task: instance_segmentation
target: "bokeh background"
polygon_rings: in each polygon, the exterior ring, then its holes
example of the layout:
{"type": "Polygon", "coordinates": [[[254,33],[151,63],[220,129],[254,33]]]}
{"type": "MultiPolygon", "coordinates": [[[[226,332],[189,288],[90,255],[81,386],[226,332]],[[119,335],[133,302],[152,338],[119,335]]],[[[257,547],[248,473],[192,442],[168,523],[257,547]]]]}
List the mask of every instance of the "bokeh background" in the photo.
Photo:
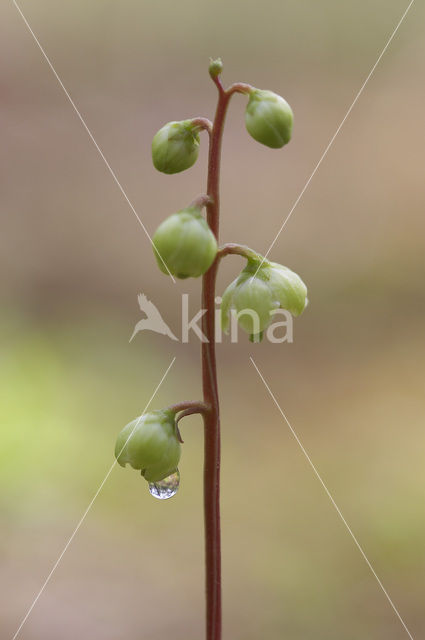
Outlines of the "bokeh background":
{"type": "MultiPolygon", "coordinates": [[[[310,287],[310,307],[294,324],[294,343],[278,345],[223,342],[218,348],[223,430],[222,502],[225,639],[400,640],[408,637],[248,359],[253,356],[415,639],[425,634],[424,591],[425,549],[424,468],[424,230],[424,130],[425,70],[424,5],[415,3],[273,249],[272,258],[298,271],[310,287]]],[[[1,637],[11,638],[111,465],[116,432],[141,413],[174,355],[177,359],[151,407],[200,396],[198,339],[185,346],[146,332],[127,342],[140,315],[136,295],[142,291],[155,302],[174,331],[179,335],[181,294],[188,293],[193,314],[199,307],[199,281],[172,282],[157,270],[150,244],[66,98],[12,2],[0,6],[1,110],[1,427],[0,470],[1,637]]],[[[204,190],[208,141],[204,136],[199,161],[189,172],[167,177],[154,171],[149,157],[152,136],[165,122],[198,115],[213,117],[216,94],[207,72],[209,56],[224,59],[224,82],[243,81],[281,93],[292,105],[296,120],[293,140],[282,152],[255,144],[243,128],[244,96],[235,96],[229,111],[223,149],[221,238],[266,251],[401,16],[408,1],[262,0],[197,1],[99,0],[65,2],[21,0],[21,8],[150,233],[165,216],[187,204],[204,190]]],[[[202,491],[202,430],[199,418],[191,417],[182,426],[184,445],[180,494],[164,504],[151,498],[139,474],[115,467],[21,632],[22,640],[90,639],[197,640],[203,637],[204,593],[202,491]]],[[[226,260],[219,277],[219,294],[243,264],[234,256],[226,260]]]]}

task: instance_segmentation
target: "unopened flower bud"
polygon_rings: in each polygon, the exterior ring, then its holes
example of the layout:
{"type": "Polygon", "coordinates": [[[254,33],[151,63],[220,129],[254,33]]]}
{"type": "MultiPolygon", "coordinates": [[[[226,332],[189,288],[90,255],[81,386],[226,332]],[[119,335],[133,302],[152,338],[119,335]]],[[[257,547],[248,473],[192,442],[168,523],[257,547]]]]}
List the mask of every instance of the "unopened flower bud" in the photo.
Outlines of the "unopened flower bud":
{"type": "Polygon", "coordinates": [[[115,455],[119,464],[124,467],[128,462],[134,469],[140,470],[142,475],[149,482],[157,482],[167,477],[176,471],[181,453],[181,446],[177,437],[175,422],[175,414],[169,410],[158,410],[143,415],[126,425],[118,435],[115,448],[115,455]]]}
{"type": "Polygon", "coordinates": [[[291,108],[287,102],[282,97],[271,91],[254,89],[250,94],[245,113],[245,117],[246,127],[250,135],[259,142],[271,148],[280,148],[289,142],[292,133],[293,123],[293,113],[291,108]]]}
{"type": "Polygon", "coordinates": [[[279,308],[288,310],[292,315],[296,317],[300,315],[308,304],[307,293],[307,287],[299,276],[294,272],[288,268],[272,261],[268,266],[265,266],[263,272],[268,278],[267,282],[273,297],[279,304],[279,308]]]}
{"type": "Polygon", "coordinates": [[[222,72],[223,66],[222,60],[219,58],[214,60],[210,58],[209,72],[211,77],[214,78],[216,77],[222,72]]]}
{"type": "Polygon", "coordinates": [[[230,313],[235,311],[239,325],[251,336],[252,341],[261,341],[262,333],[272,321],[272,312],[279,308],[286,309],[295,316],[299,315],[304,309],[307,303],[307,288],[299,276],[289,269],[276,263],[271,263],[267,261],[249,260],[246,267],[237,278],[228,286],[223,295],[221,309],[222,329],[228,334],[230,313]]]}
{"type": "Polygon", "coordinates": [[[154,250],[158,265],[162,272],[166,274],[170,273],[179,278],[198,277],[204,274],[214,261],[217,251],[217,243],[215,237],[201,213],[201,209],[197,207],[189,207],[170,216],[160,224],[153,237],[154,250]]]}
{"type": "Polygon", "coordinates": [[[222,298],[221,312],[222,326],[223,330],[228,334],[230,312],[233,310],[237,313],[239,325],[250,335],[255,335],[260,333],[266,328],[270,321],[270,311],[277,307],[273,303],[272,296],[266,282],[260,277],[254,276],[254,272],[248,272],[243,270],[237,279],[230,284],[225,291],[222,298]]]}
{"type": "Polygon", "coordinates": [[[152,142],[152,158],[155,168],[160,171],[167,174],[174,174],[185,170],[191,167],[196,161],[198,157],[200,139],[199,134],[199,127],[193,124],[191,120],[186,120],[177,122],[169,122],[156,133],[152,142]]]}

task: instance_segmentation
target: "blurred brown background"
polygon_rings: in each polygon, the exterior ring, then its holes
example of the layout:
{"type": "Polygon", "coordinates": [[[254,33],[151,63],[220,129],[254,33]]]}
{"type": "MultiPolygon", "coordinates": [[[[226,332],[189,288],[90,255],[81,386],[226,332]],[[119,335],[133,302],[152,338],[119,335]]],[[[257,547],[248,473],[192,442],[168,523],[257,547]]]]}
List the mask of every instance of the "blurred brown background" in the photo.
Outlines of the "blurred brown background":
{"type": "MultiPolygon", "coordinates": [[[[223,533],[224,637],[233,640],[341,640],[396,640],[408,637],[248,359],[252,354],[415,639],[425,633],[424,394],[424,124],[425,72],[424,6],[415,3],[272,251],[271,257],[298,271],[309,286],[310,307],[294,324],[294,344],[252,346],[244,335],[237,346],[226,341],[218,348],[223,430],[222,529],[223,533]]],[[[135,296],[141,291],[155,302],[174,331],[179,333],[181,293],[189,292],[193,313],[198,309],[199,281],[172,282],[156,268],[151,246],[11,1],[0,6],[1,112],[1,266],[2,296],[0,502],[2,520],[0,636],[11,638],[113,461],[114,438],[123,425],[141,413],[173,356],[178,358],[151,406],[156,409],[184,398],[200,397],[198,341],[180,344],[147,332],[127,343],[140,314],[135,296]]],[[[334,0],[231,0],[227,2],[99,0],[64,2],[22,0],[21,8],[150,233],[164,217],[187,204],[205,188],[207,141],[204,136],[199,160],[193,169],[171,177],[154,172],[150,159],[151,137],[165,122],[198,115],[213,117],[216,94],[207,72],[209,55],[224,59],[224,82],[243,81],[284,95],[295,111],[294,138],[282,152],[257,145],[244,130],[244,97],[236,96],[231,105],[224,139],[222,185],[222,241],[239,241],[265,253],[406,7],[406,1],[338,2],[334,0]]],[[[151,498],[139,474],[116,466],[20,634],[22,640],[90,639],[199,640],[203,635],[202,431],[199,418],[189,418],[183,426],[182,486],[177,497],[163,504],[151,498]]],[[[243,266],[238,258],[228,258],[220,274],[218,294],[243,266]]]]}

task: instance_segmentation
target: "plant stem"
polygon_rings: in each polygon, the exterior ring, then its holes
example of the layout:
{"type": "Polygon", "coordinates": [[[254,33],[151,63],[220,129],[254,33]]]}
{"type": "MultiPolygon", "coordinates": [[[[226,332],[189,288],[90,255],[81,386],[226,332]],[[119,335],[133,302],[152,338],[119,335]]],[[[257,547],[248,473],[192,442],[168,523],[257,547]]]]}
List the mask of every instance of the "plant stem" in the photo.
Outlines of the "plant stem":
{"type": "MultiPolygon", "coordinates": [[[[205,311],[202,320],[202,328],[207,341],[202,343],[202,374],[204,402],[211,406],[211,411],[204,415],[204,498],[206,577],[206,640],[221,640],[221,547],[220,524],[220,423],[215,348],[215,289],[218,261],[217,257],[213,264],[203,277],[202,290],[202,307],[205,311]]],[[[210,141],[208,167],[207,194],[212,198],[207,204],[207,221],[218,242],[219,226],[219,186],[221,143],[224,122],[230,95],[225,92],[218,76],[213,79],[218,89],[219,95],[210,141]]]]}
{"type": "Polygon", "coordinates": [[[206,195],[201,195],[196,198],[190,203],[189,208],[194,207],[201,209],[209,203],[211,199],[210,196],[206,195]]]}
{"type": "Polygon", "coordinates": [[[217,256],[219,260],[220,259],[228,255],[239,255],[246,258],[248,260],[252,260],[260,262],[262,260],[262,256],[248,247],[247,246],[234,243],[227,243],[219,248],[217,256]]]}
{"type": "Polygon", "coordinates": [[[210,136],[211,134],[212,129],[212,125],[211,121],[206,118],[200,117],[196,117],[191,119],[191,124],[197,126],[201,130],[205,130],[207,131],[210,136]]]}
{"type": "Polygon", "coordinates": [[[184,443],[178,425],[179,421],[185,417],[195,414],[201,414],[204,416],[210,411],[210,407],[206,404],[201,402],[195,401],[183,401],[172,406],[168,409],[180,414],[176,417],[175,422],[176,435],[180,443],[184,443]]]}
{"type": "Polygon", "coordinates": [[[166,408],[172,411],[176,414],[182,411],[191,410],[195,413],[199,413],[203,414],[209,411],[210,407],[206,404],[200,401],[182,401],[166,408]]]}
{"type": "Polygon", "coordinates": [[[248,84],[239,82],[232,85],[231,85],[227,91],[227,95],[231,95],[235,93],[249,94],[253,91],[255,91],[255,88],[248,84]]]}

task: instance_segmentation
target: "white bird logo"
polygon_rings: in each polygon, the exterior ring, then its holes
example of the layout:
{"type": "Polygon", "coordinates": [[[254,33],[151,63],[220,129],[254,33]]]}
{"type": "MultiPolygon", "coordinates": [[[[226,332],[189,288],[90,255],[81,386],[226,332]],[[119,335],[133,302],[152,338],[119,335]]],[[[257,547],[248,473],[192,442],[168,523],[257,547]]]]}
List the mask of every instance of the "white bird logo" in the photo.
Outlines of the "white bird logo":
{"type": "Polygon", "coordinates": [[[130,343],[139,331],[150,330],[167,336],[173,340],[178,341],[178,338],[173,333],[163,319],[160,313],[154,304],[143,294],[138,294],[138,302],[141,310],[147,317],[142,319],[136,324],[132,335],[129,341],[130,343]]]}

